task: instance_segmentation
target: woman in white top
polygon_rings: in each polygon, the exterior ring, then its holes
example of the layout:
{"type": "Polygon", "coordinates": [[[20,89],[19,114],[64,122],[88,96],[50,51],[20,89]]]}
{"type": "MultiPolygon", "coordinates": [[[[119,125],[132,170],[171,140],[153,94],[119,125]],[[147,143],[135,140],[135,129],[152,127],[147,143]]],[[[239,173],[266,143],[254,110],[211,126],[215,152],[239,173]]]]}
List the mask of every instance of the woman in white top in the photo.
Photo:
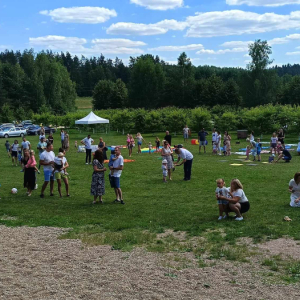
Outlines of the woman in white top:
{"type": "Polygon", "coordinates": [[[289,183],[289,192],[291,193],[290,200],[290,206],[293,207],[300,207],[300,172],[296,172],[294,176],[294,179],[291,179],[289,183]]]}
{"type": "Polygon", "coordinates": [[[138,132],[136,136],[138,147],[138,153],[141,153],[141,149],[142,141],[144,141],[145,143],[145,141],[141,135],[142,134],[138,132]]]}
{"type": "Polygon", "coordinates": [[[217,197],[221,200],[225,200],[229,202],[228,207],[228,212],[232,211],[236,213],[236,217],[235,220],[239,221],[243,220],[243,218],[242,214],[246,212],[250,209],[250,205],[248,200],[243,190],[243,187],[241,183],[238,179],[234,179],[231,181],[230,190],[230,197],[221,196],[217,197]]]}

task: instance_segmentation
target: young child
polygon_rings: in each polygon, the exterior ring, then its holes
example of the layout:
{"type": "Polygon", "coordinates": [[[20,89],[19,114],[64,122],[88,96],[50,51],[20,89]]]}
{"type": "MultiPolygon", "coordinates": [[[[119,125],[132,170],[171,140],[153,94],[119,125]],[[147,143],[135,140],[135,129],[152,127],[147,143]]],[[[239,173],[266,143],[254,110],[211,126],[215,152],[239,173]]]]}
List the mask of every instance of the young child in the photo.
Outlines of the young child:
{"type": "MultiPolygon", "coordinates": [[[[61,172],[63,167],[64,166],[63,161],[64,154],[61,152],[60,151],[54,159],[54,169],[52,175],[53,177],[55,172],[61,172]]],[[[63,172],[66,175],[68,175],[64,169],[63,172]]]]}
{"type": "Polygon", "coordinates": [[[152,145],[150,141],[149,143],[149,154],[151,154],[152,149],[152,145]]]}
{"type": "MultiPolygon", "coordinates": [[[[117,158],[115,154],[115,150],[113,148],[111,151],[111,154],[108,165],[109,169],[112,165],[113,166],[114,161],[118,159],[117,158]]],[[[110,175],[111,177],[114,173],[114,172],[112,169],[110,175]]]]}
{"type": "Polygon", "coordinates": [[[216,179],[217,187],[215,191],[217,200],[218,201],[219,211],[219,216],[218,220],[220,220],[224,219],[228,217],[228,213],[227,208],[228,201],[224,200],[219,200],[219,198],[217,197],[222,196],[229,197],[229,192],[227,188],[225,187],[225,183],[224,179],[216,179]],[[223,214],[223,213],[225,213],[224,217],[223,214]]]}
{"type": "MultiPolygon", "coordinates": [[[[277,146],[277,151],[278,155],[282,152],[284,148],[283,147],[281,143],[281,142],[278,141],[277,146]]],[[[276,154],[276,151],[275,152],[276,154]]]]}
{"type": "MultiPolygon", "coordinates": [[[[18,161],[21,166],[22,153],[21,149],[19,147],[18,154],[18,161]]],[[[21,172],[23,171],[22,169],[21,172]]]]}
{"type": "Polygon", "coordinates": [[[78,143],[79,142],[75,141],[75,149],[79,148],[78,147],[78,143]]]}
{"type": "Polygon", "coordinates": [[[272,154],[274,148],[274,154],[276,155],[277,146],[278,140],[278,138],[275,132],[274,132],[271,138],[270,147],[270,154],[272,154]]]}
{"type": "Polygon", "coordinates": [[[212,151],[214,155],[217,155],[217,145],[215,141],[213,144],[213,147],[212,151]]]}
{"type": "Polygon", "coordinates": [[[256,147],[256,151],[258,158],[259,163],[261,160],[261,155],[262,145],[260,141],[260,138],[257,139],[256,147]]]}
{"type": "Polygon", "coordinates": [[[160,146],[160,141],[158,137],[157,136],[155,141],[156,147],[156,152],[159,152],[160,146]]]}
{"type": "Polygon", "coordinates": [[[256,159],[256,142],[255,141],[251,141],[251,150],[252,148],[251,152],[254,158],[253,159],[254,162],[256,159]]]}
{"type": "Polygon", "coordinates": [[[8,154],[9,159],[10,157],[10,146],[11,148],[9,141],[7,140],[5,144],[6,150],[8,154]]]}
{"type": "Polygon", "coordinates": [[[165,158],[162,162],[163,179],[163,182],[166,183],[167,181],[168,170],[167,169],[167,161],[165,158]]]}
{"type": "Polygon", "coordinates": [[[246,156],[245,160],[249,160],[249,156],[251,151],[251,146],[249,145],[247,145],[246,150],[246,156]]]}

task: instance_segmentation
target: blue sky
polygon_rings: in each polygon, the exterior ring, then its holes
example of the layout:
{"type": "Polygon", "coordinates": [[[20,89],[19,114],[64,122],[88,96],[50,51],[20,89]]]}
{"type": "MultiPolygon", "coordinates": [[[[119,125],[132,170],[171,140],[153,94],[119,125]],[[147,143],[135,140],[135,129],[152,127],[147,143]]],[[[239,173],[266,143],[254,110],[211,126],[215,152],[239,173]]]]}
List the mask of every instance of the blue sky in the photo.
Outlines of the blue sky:
{"type": "Polygon", "coordinates": [[[0,50],[6,49],[21,50],[28,48],[33,48],[37,51],[51,49],[56,52],[67,51],[77,55],[98,56],[103,53],[105,57],[114,59],[117,55],[126,63],[129,57],[147,53],[158,55],[167,62],[176,63],[177,58],[181,52],[185,51],[192,60],[194,65],[238,66],[245,67],[249,59],[247,55],[247,45],[252,41],[259,39],[268,40],[272,47],[275,64],[300,63],[300,0],[141,0],[57,0],[47,1],[29,0],[25,1],[15,0],[0,0],[0,50]]]}

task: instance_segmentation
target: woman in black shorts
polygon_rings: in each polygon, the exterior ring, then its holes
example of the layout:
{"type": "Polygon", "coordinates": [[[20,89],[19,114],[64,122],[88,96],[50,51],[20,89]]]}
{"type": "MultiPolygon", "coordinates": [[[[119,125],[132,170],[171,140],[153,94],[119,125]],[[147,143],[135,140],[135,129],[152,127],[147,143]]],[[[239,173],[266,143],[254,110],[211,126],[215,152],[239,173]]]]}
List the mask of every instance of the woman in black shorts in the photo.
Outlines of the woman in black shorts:
{"type": "Polygon", "coordinates": [[[13,144],[12,143],[11,148],[12,164],[13,167],[14,163],[17,167],[18,165],[18,151],[19,145],[17,140],[15,140],[13,144]]]}
{"type": "Polygon", "coordinates": [[[228,207],[228,212],[232,212],[231,211],[236,213],[236,217],[235,220],[239,221],[243,220],[243,218],[242,214],[247,212],[250,208],[250,204],[243,190],[243,187],[241,183],[238,179],[233,179],[231,182],[230,189],[230,193],[231,197],[229,198],[228,198],[224,196],[219,196],[218,199],[225,200],[229,202],[228,207]]]}

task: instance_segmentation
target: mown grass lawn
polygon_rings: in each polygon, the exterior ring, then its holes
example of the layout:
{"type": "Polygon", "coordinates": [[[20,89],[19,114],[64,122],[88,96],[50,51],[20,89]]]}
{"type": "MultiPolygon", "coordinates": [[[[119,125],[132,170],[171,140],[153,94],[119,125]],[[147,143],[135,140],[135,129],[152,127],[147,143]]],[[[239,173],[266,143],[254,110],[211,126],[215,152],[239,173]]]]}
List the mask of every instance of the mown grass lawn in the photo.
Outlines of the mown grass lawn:
{"type": "MultiPolygon", "coordinates": [[[[31,197],[27,197],[23,185],[23,174],[20,167],[12,166],[4,147],[5,139],[0,140],[1,165],[0,190],[0,223],[9,226],[45,226],[68,227],[75,229],[67,237],[81,237],[94,244],[101,243],[109,244],[118,249],[124,249],[133,245],[153,243],[156,233],[169,229],[188,232],[192,236],[200,236],[206,234],[208,230],[224,231],[226,236],[214,233],[209,236],[210,243],[233,243],[239,237],[250,237],[257,241],[264,238],[275,238],[285,235],[300,239],[299,224],[300,218],[299,209],[289,207],[288,182],[299,169],[300,157],[293,151],[292,163],[261,164],[252,167],[245,164],[240,167],[230,166],[230,163],[238,163],[238,154],[230,157],[212,156],[210,141],[205,154],[198,155],[198,146],[192,146],[190,142],[183,145],[195,154],[191,182],[183,182],[183,167],[177,167],[173,175],[173,181],[166,184],[162,182],[161,162],[159,154],[137,154],[136,148],[133,155],[135,162],[126,164],[121,178],[121,184],[126,205],[112,204],[115,197],[113,190],[109,187],[108,172],[106,176],[106,192],[103,205],[91,205],[90,187],[93,167],[85,164],[85,154],[75,152],[74,141],[79,141],[87,135],[76,131],[70,131],[70,150],[66,156],[70,164],[69,170],[71,198],[58,198],[55,184],[55,197],[50,197],[48,189],[43,200],[39,196],[44,175],[38,175],[39,188],[31,197]],[[251,204],[251,208],[241,223],[231,219],[217,222],[218,212],[214,192],[216,187],[215,180],[221,177],[229,184],[232,178],[239,178],[243,184],[245,192],[251,204]],[[18,195],[10,194],[13,187],[18,188],[18,195]],[[287,215],[292,219],[290,223],[282,220],[287,215]],[[15,217],[15,220],[7,220],[6,216],[15,217]],[[219,162],[227,158],[229,162],[219,162]]],[[[111,133],[107,135],[103,134],[104,141],[109,145],[126,144],[126,137],[116,133],[111,133]]],[[[246,146],[246,140],[236,145],[236,134],[232,133],[233,151],[246,146]]],[[[56,132],[54,146],[57,154],[60,143],[60,135],[56,132]]],[[[35,150],[38,141],[36,135],[28,138],[35,150]]],[[[155,137],[151,134],[144,134],[145,141],[154,143],[155,137]]],[[[182,136],[173,137],[172,144],[183,143],[182,136]]],[[[286,143],[297,143],[297,137],[288,136],[286,143]]],[[[128,150],[122,149],[123,158],[128,158],[128,150]]],[[[267,162],[268,154],[263,154],[262,160],[267,162]]],[[[99,133],[91,136],[98,142],[99,133]]],[[[159,132],[158,136],[163,139],[164,134],[159,132]]],[[[270,140],[267,135],[264,140],[270,140]]]]}
{"type": "Polygon", "coordinates": [[[77,110],[84,111],[90,111],[92,108],[93,107],[92,102],[92,97],[77,97],[75,101],[75,106],[79,109],[77,110]]]}

